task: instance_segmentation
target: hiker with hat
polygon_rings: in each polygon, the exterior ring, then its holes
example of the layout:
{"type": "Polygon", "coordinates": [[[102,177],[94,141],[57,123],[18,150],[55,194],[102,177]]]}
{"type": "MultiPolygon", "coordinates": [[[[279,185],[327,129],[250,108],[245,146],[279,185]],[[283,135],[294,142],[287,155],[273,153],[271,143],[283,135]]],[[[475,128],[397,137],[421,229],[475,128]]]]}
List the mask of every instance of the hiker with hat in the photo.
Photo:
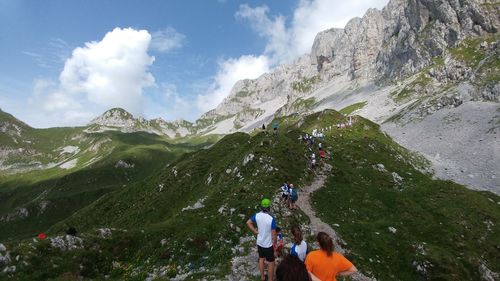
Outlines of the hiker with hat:
{"type": "Polygon", "coordinates": [[[257,237],[257,246],[259,257],[259,268],[261,275],[261,280],[267,280],[264,270],[266,260],[268,263],[268,273],[269,281],[273,281],[275,261],[274,252],[274,247],[277,242],[276,223],[276,219],[270,215],[270,209],[271,201],[265,197],[261,202],[261,211],[253,215],[246,223],[248,227],[257,237]],[[256,224],[257,228],[254,228],[256,224]]]}

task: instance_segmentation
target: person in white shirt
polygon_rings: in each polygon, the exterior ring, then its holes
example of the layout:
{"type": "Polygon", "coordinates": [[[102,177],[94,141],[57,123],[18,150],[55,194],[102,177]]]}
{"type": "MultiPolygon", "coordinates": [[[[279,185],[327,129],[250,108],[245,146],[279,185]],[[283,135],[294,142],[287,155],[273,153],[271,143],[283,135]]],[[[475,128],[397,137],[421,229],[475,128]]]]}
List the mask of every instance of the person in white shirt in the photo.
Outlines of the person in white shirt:
{"type": "Polygon", "coordinates": [[[302,233],[299,227],[295,226],[291,228],[291,232],[293,236],[294,243],[290,251],[290,255],[297,256],[303,263],[305,259],[307,252],[307,244],[303,239],[302,233]]]}
{"type": "Polygon", "coordinates": [[[275,262],[274,249],[277,243],[276,224],[275,218],[269,214],[271,202],[269,199],[265,198],[261,202],[261,212],[257,213],[247,220],[246,224],[251,231],[257,236],[257,245],[259,257],[259,268],[261,275],[261,280],[266,280],[265,272],[264,271],[265,261],[268,261],[268,280],[273,281],[275,262]],[[257,228],[253,225],[256,224],[257,228]]]}

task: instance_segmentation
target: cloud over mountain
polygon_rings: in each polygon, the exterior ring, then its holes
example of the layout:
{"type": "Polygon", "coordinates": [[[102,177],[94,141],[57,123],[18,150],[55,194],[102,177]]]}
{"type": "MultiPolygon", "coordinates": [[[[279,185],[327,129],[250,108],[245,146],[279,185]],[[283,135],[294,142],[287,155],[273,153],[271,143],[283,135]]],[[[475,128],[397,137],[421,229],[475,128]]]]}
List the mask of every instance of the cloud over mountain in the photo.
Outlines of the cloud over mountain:
{"type": "Polygon", "coordinates": [[[88,118],[101,112],[111,107],[122,107],[135,114],[142,114],[144,109],[143,89],[155,85],[155,79],[148,69],[153,63],[155,58],[151,56],[147,52],[151,42],[151,34],[145,30],[137,30],[130,28],[116,28],[106,34],[101,41],[86,42],[83,47],[78,47],[74,49],[71,56],[65,61],[64,68],[60,74],[58,83],[51,83],[41,80],[35,83],[36,92],[33,98],[33,102],[41,102],[44,110],[51,115],[57,118],[64,118],[63,123],[80,124],[88,121],[88,118]]]}
{"type": "Polygon", "coordinates": [[[270,71],[270,64],[268,58],[264,56],[245,55],[238,58],[232,58],[219,62],[219,69],[217,74],[214,79],[212,84],[205,94],[199,95],[197,101],[197,106],[200,110],[207,111],[216,107],[230,92],[233,86],[238,80],[247,79],[254,79],[258,77],[262,74],[270,71]]]}

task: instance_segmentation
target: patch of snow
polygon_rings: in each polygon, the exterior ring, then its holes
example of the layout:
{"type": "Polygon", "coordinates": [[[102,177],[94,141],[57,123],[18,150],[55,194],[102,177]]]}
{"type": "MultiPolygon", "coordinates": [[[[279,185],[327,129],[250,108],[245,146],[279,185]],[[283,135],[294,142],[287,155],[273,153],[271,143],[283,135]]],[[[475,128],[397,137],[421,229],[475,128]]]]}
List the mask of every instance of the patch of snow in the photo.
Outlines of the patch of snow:
{"type": "Polygon", "coordinates": [[[70,169],[74,168],[77,164],[77,160],[79,159],[72,159],[72,160],[65,162],[59,165],[60,168],[65,169],[70,169]]]}
{"type": "Polygon", "coordinates": [[[393,227],[388,227],[389,231],[394,234],[397,232],[397,229],[393,227]]]}
{"type": "Polygon", "coordinates": [[[80,148],[76,146],[67,146],[59,149],[61,150],[60,155],[67,153],[70,154],[75,154],[79,152],[80,150],[80,148]]]}

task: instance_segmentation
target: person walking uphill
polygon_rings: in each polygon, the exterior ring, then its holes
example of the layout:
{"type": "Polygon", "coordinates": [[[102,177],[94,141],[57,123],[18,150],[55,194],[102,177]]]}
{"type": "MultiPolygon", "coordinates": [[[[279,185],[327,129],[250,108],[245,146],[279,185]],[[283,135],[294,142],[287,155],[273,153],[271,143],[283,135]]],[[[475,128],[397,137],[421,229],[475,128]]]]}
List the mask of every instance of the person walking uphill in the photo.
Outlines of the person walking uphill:
{"type": "Polygon", "coordinates": [[[259,257],[259,268],[261,275],[261,280],[267,280],[264,272],[265,262],[266,260],[268,263],[268,280],[273,281],[275,261],[274,252],[274,246],[277,242],[276,225],[276,221],[274,217],[269,214],[271,201],[266,198],[261,201],[261,212],[257,213],[247,220],[246,224],[253,233],[257,235],[257,245],[259,257]],[[256,224],[257,228],[253,225],[256,224]]]}
{"type": "Polygon", "coordinates": [[[336,281],[336,276],[348,276],[358,271],[352,263],[339,253],[333,251],[334,249],[333,242],[330,236],[324,232],[319,232],[317,236],[317,241],[321,249],[310,252],[307,256],[305,262],[306,267],[313,280],[332,281],[336,281]]]}

